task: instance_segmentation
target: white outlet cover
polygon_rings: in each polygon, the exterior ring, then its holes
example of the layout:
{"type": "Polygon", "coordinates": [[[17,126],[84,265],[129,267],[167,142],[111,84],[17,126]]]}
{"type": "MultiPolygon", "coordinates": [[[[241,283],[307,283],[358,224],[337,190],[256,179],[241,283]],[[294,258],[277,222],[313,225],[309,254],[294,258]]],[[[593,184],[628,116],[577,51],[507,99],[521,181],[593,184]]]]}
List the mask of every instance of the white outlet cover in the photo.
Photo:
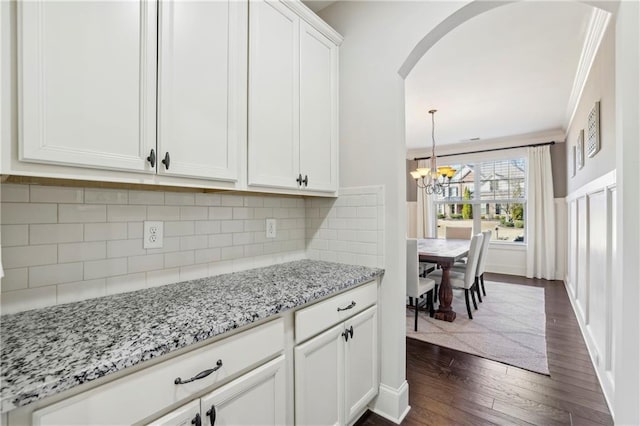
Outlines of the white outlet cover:
{"type": "Polygon", "coordinates": [[[277,233],[276,226],[276,219],[272,218],[268,218],[267,220],[266,218],[266,238],[276,238],[277,233]]]}
{"type": "Polygon", "coordinates": [[[143,248],[147,249],[158,248],[163,248],[163,221],[144,221],[143,228],[144,229],[143,236],[143,248]]]}

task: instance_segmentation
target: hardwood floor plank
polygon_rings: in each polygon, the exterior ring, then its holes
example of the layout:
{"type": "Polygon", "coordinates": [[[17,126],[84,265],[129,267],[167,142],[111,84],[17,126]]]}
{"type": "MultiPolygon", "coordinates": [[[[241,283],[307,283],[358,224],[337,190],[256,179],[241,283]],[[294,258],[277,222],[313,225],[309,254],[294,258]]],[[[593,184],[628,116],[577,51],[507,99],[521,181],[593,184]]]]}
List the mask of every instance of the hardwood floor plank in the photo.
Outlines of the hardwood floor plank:
{"type": "MultiPolygon", "coordinates": [[[[496,281],[545,288],[545,307],[547,351],[550,376],[542,375],[497,362],[428,343],[407,339],[407,378],[409,385],[409,402],[412,408],[402,424],[411,425],[493,424],[504,425],[613,425],[612,419],[563,283],[559,281],[550,281],[496,274],[486,274],[485,281],[496,281]]],[[[372,413],[368,413],[355,424],[371,426],[393,424],[385,419],[372,413]]]]}

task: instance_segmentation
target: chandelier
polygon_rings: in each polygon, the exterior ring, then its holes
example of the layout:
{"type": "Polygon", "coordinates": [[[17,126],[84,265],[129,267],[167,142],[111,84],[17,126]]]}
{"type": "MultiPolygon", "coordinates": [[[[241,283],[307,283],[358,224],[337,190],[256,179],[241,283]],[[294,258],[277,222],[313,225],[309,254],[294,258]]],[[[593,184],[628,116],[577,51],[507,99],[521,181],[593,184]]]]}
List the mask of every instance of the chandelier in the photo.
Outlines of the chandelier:
{"type": "Polygon", "coordinates": [[[437,167],[437,160],[435,152],[435,126],[434,115],[438,111],[434,109],[428,111],[431,115],[432,125],[432,151],[430,159],[430,168],[418,168],[414,171],[410,172],[411,176],[415,179],[418,187],[424,189],[428,195],[436,194],[437,195],[443,195],[446,187],[448,187],[451,179],[455,174],[456,170],[448,166],[437,167]]]}

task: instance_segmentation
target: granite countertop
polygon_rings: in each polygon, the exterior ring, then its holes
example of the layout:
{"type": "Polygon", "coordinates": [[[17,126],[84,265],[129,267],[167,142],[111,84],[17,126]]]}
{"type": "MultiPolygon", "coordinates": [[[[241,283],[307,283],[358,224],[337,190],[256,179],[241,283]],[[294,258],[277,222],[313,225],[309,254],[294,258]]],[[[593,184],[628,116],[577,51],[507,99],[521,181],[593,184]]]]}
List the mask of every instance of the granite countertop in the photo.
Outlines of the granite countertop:
{"type": "Polygon", "coordinates": [[[0,317],[0,334],[2,341],[0,365],[0,383],[1,412],[6,412],[123,369],[293,308],[301,306],[345,289],[368,281],[384,273],[381,269],[309,260],[303,260],[200,279],[13,314],[0,317]]]}

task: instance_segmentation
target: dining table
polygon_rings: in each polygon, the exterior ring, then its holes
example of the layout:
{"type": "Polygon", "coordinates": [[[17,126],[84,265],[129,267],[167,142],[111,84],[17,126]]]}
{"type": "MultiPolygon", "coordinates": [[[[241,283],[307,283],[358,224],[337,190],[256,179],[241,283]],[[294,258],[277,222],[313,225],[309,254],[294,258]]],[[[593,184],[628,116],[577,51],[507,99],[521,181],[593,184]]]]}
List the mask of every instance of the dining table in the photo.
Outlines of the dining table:
{"type": "Polygon", "coordinates": [[[454,263],[468,255],[470,244],[470,240],[460,239],[450,239],[426,238],[424,239],[418,239],[418,253],[420,262],[425,262],[436,263],[442,270],[442,278],[438,291],[439,307],[434,316],[437,319],[452,322],[456,319],[456,314],[452,307],[453,293],[450,281],[450,270],[454,263]]]}

